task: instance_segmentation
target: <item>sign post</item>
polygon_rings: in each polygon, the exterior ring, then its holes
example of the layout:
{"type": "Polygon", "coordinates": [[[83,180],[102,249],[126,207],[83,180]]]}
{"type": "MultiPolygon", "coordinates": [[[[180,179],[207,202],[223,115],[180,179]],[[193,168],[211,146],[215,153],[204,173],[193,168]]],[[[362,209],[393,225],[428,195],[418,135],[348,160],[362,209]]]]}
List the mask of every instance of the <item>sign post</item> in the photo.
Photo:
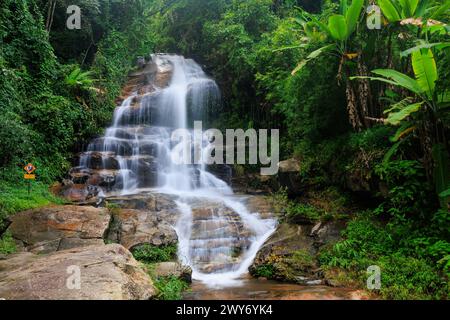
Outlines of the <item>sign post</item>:
{"type": "Polygon", "coordinates": [[[28,194],[30,194],[31,190],[31,180],[35,180],[36,179],[36,175],[32,173],[36,170],[36,168],[33,164],[29,163],[24,168],[24,169],[26,172],[26,174],[24,174],[24,179],[28,181],[28,194]]]}

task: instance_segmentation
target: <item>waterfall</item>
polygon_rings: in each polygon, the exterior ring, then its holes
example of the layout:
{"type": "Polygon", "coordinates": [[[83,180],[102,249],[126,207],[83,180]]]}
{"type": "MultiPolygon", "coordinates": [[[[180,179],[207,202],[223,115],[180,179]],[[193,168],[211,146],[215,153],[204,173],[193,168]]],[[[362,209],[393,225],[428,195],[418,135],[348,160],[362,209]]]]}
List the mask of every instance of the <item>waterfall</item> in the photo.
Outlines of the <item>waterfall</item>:
{"type": "MultiPolygon", "coordinates": [[[[193,278],[203,281],[209,285],[221,285],[234,284],[240,276],[246,273],[259,248],[274,230],[275,222],[270,219],[260,219],[257,213],[249,212],[244,203],[245,197],[235,195],[228,184],[211,173],[205,164],[192,165],[180,164],[176,161],[183,157],[183,146],[173,142],[171,136],[174,130],[192,127],[193,121],[204,119],[212,106],[220,102],[220,92],[215,81],[208,77],[196,62],[179,56],[158,54],[152,56],[152,64],[158,70],[157,75],[170,75],[170,80],[163,86],[159,86],[154,74],[145,80],[155,84],[148,92],[132,92],[115,111],[112,127],[107,129],[104,137],[97,139],[90,144],[87,152],[80,157],[80,170],[89,170],[102,182],[97,184],[112,189],[107,191],[128,195],[147,190],[176,196],[176,203],[181,214],[178,222],[175,226],[179,239],[178,255],[180,260],[193,268],[193,278]]],[[[201,141],[208,147],[208,141],[201,141]]]]}

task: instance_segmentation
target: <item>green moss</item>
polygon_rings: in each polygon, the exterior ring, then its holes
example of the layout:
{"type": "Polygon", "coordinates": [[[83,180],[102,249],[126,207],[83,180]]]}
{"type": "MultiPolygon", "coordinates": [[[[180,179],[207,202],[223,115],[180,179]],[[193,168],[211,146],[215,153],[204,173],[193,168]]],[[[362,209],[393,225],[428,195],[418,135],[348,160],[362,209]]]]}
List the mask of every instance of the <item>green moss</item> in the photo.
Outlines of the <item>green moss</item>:
{"type": "Polygon", "coordinates": [[[294,252],[292,256],[292,260],[296,265],[304,267],[310,267],[314,265],[315,259],[307,250],[298,250],[294,252]]]}

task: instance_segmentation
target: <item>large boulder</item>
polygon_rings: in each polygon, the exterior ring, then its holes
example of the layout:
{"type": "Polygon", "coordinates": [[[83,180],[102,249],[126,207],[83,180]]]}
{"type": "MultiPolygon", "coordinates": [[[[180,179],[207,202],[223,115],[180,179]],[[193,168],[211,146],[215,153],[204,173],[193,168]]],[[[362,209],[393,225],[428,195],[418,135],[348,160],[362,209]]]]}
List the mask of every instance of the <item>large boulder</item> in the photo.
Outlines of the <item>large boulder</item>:
{"type": "Polygon", "coordinates": [[[104,208],[97,208],[86,206],[54,206],[25,211],[17,214],[11,217],[11,224],[8,229],[19,245],[27,251],[38,253],[46,253],[68,249],[76,247],[103,244],[103,238],[109,225],[110,217],[108,210],[104,208]]]}
{"type": "Polygon", "coordinates": [[[113,216],[113,222],[109,231],[108,239],[119,243],[128,249],[130,249],[143,244],[150,244],[156,246],[165,246],[177,243],[177,236],[176,232],[172,226],[162,219],[155,213],[146,211],[131,209],[119,209],[113,216]]]}
{"type": "Polygon", "coordinates": [[[306,224],[298,225],[285,223],[281,223],[276,231],[266,242],[261,248],[257,254],[249,270],[251,274],[258,277],[263,276],[272,279],[303,284],[317,285],[324,282],[322,270],[318,267],[317,256],[319,249],[324,245],[338,241],[340,238],[340,231],[344,228],[345,224],[339,221],[331,221],[327,223],[319,222],[315,224],[306,224]]]}
{"type": "Polygon", "coordinates": [[[302,190],[301,188],[302,184],[301,178],[299,173],[301,168],[300,165],[300,161],[293,158],[279,162],[278,167],[278,182],[281,187],[287,188],[287,192],[291,195],[297,195],[301,194],[302,190]]]}
{"type": "Polygon", "coordinates": [[[38,255],[27,252],[16,254],[5,260],[0,260],[0,298],[24,300],[30,299],[37,300],[150,300],[156,293],[151,280],[128,250],[117,244],[84,247],[56,252],[46,255],[38,255]],[[78,273],[79,269],[79,283],[75,277],[78,273]]]}

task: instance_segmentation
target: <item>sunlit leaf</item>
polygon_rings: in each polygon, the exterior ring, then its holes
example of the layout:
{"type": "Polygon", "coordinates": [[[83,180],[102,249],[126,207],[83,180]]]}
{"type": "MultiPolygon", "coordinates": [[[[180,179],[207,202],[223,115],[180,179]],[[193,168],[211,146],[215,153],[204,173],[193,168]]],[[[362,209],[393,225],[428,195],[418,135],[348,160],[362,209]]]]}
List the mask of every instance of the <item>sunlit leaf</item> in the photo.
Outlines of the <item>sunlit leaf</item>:
{"type": "Polygon", "coordinates": [[[434,92],[436,81],[438,79],[438,75],[436,63],[431,49],[423,49],[419,51],[414,51],[412,54],[412,63],[417,82],[423,91],[427,92],[430,99],[434,92]]]}
{"type": "Polygon", "coordinates": [[[414,113],[420,110],[421,106],[422,106],[423,102],[419,102],[419,103],[412,104],[405,107],[399,111],[389,113],[388,117],[386,120],[387,123],[395,126],[400,124],[402,120],[403,120],[410,116],[414,113]]]}
{"type": "Polygon", "coordinates": [[[328,25],[328,27],[330,31],[331,36],[336,40],[343,41],[347,38],[348,34],[348,28],[346,20],[344,16],[340,15],[334,15],[329,18],[328,25]]]}

